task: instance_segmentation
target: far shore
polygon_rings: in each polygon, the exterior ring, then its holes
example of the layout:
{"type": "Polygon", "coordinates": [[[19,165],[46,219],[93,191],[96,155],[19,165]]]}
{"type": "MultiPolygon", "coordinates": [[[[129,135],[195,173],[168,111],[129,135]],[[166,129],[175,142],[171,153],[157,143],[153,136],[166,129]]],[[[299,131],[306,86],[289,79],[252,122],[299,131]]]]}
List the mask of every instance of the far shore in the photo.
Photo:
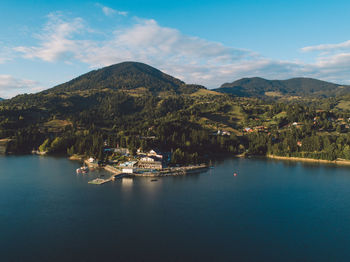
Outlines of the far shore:
{"type": "Polygon", "coordinates": [[[330,160],[316,159],[310,158],[292,157],[281,156],[271,155],[266,155],[267,158],[281,160],[296,161],[309,162],[327,164],[345,165],[349,165],[350,167],[350,161],[348,160],[330,160]]]}

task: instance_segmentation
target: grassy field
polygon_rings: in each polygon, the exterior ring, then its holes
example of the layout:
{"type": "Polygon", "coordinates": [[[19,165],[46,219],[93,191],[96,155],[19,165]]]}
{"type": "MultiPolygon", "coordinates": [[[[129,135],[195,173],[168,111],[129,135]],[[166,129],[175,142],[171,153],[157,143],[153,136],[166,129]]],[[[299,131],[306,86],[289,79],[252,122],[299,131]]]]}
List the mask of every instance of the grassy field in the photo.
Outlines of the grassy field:
{"type": "Polygon", "coordinates": [[[269,91],[271,92],[265,92],[265,95],[271,97],[281,97],[284,95],[279,92],[273,91],[269,91]]]}
{"type": "Polygon", "coordinates": [[[350,110],[350,101],[344,100],[340,100],[336,107],[342,110],[350,110]]]}
{"type": "Polygon", "coordinates": [[[45,123],[44,124],[45,127],[58,128],[64,127],[68,125],[72,125],[72,123],[71,122],[66,120],[61,120],[55,119],[50,121],[49,121],[45,123]]]}
{"type": "Polygon", "coordinates": [[[54,120],[49,121],[43,124],[43,127],[47,129],[50,132],[60,132],[64,131],[66,127],[72,125],[71,121],[63,120],[54,119],[54,120]]]}
{"type": "Polygon", "coordinates": [[[216,95],[223,96],[224,94],[210,90],[206,89],[200,89],[194,93],[193,93],[189,96],[201,96],[212,95],[216,95]]]}

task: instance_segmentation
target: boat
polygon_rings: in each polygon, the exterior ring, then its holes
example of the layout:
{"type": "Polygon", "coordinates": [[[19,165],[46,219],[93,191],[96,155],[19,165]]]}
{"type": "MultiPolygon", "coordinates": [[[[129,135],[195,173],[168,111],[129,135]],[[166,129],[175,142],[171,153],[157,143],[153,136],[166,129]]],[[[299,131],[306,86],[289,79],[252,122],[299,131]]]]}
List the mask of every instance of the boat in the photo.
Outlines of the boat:
{"type": "Polygon", "coordinates": [[[76,168],[76,173],[80,174],[80,173],[84,174],[88,173],[89,170],[87,166],[83,166],[81,167],[77,169],[76,168]]]}
{"type": "Polygon", "coordinates": [[[158,180],[158,179],[152,179],[151,182],[159,181],[158,180]]]}

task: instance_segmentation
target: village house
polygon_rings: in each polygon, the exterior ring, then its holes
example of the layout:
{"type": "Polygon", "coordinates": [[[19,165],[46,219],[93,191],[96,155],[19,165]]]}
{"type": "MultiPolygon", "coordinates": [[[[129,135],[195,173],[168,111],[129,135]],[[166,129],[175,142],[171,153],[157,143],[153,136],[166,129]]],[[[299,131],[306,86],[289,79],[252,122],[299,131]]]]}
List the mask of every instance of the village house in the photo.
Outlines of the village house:
{"type": "Polygon", "coordinates": [[[299,122],[293,122],[292,125],[293,126],[297,128],[301,128],[303,125],[303,123],[299,122]]]}
{"type": "Polygon", "coordinates": [[[152,150],[154,149],[150,150],[147,154],[147,156],[151,156],[162,159],[163,157],[163,155],[157,150],[152,150]]]}
{"type": "Polygon", "coordinates": [[[214,136],[215,135],[230,136],[232,134],[230,132],[226,131],[219,130],[216,132],[214,132],[214,136]]]}
{"type": "Polygon", "coordinates": [[[255,131],[249,127],[245,127],[247,128],[244,128],[243,132],[246,132],[251,133],[255,131]]]}

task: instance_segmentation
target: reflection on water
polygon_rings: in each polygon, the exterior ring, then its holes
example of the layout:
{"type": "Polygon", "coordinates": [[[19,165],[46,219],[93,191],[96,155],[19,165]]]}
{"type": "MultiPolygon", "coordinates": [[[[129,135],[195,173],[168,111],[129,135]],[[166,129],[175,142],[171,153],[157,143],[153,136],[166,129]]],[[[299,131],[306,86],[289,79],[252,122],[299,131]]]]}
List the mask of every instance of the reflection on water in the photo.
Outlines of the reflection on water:
{"type": "Polygon", "coordinates": [[[133,178],[127,177],[123,177],[122,180],[122,187],[123,189],[132,187],[133,185],[133,178]]]}
{"type": "Polygon", "coordinates": [[[327,165],[259,159],[222,159],[214,164],[214,168],[206,170],[201,173],[182,176],[153,178],[149,177],[125,177],[103,185],[91,185],[87,182],[95,177],[111,175],[103,170],[77,175],[74,171],[82,164],[62,158],[23,156],[19,157],[0,157],[0,261],[202,261],[350,261],[348,246],[350,242],[350,167],[338,167],[327,165]]]}

